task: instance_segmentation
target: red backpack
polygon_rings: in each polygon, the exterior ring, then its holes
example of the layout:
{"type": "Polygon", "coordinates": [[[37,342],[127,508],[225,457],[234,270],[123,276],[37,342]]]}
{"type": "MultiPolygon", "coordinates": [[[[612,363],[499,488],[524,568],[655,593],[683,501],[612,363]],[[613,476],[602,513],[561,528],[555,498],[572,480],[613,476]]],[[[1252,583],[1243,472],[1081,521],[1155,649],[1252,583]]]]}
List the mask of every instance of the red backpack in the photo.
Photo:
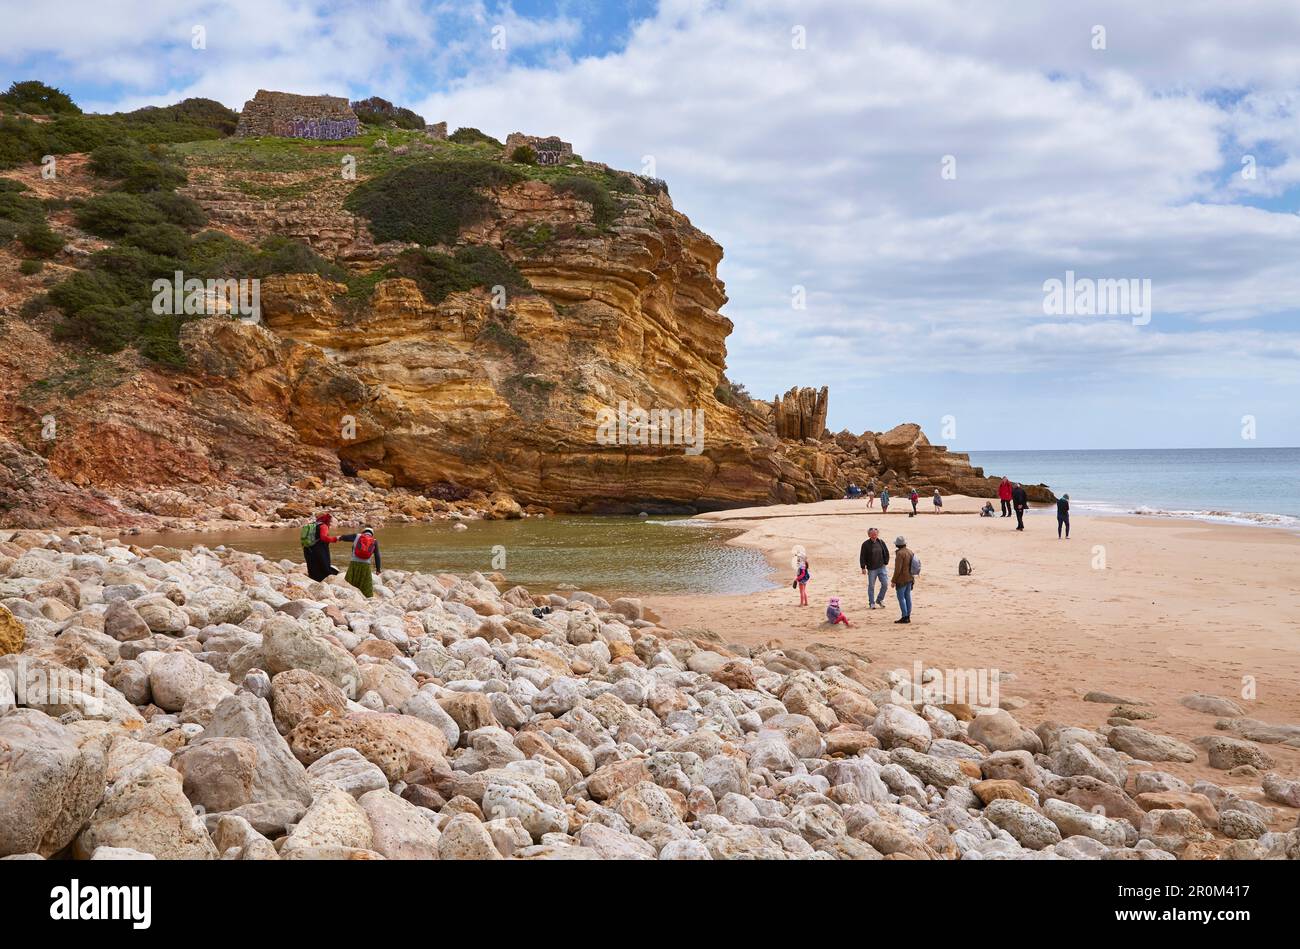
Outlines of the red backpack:
{"type": "Polygon", "coordinates": [[[372,556],[375,550],[376,546],[375,538],[370,534],[361,534],[354,543],[353,553],[356,558],[360,560],[369,560],[372,556]]]}

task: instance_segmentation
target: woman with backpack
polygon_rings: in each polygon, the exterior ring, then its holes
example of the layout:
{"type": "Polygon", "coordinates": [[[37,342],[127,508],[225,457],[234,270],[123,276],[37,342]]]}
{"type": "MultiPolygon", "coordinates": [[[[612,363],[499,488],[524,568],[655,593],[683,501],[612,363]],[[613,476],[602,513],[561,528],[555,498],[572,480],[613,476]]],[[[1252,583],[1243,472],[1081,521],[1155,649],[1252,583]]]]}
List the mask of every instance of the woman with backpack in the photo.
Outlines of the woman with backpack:
{"type": "Polygon", "coordinates": [[[373,575],[382,573],[379,547],[372,528],[367,527],[360,534],[347,536],[342,539],[353,539],[352,557],[345,577],[346,581],[368,598],[373,597],[373,575]]]}
{"type": "Polygon", "coordinates": [[[904,536],[898,536],[895,541],[896,549],[894,561],[895,565],[891,585],[895,588],[902,616],[895,624],[910,624],[910,615],[912,611],[912,592],[916,576],[920,573],[920,560],[907,546],[904,536]]]}
{"type": "Polygon", "coordinates": [[[918,510],[919,494],[915,488],[912,488],[909,493],[909,500],[913,509],[909,516],[916,516],[918,510]]]}
{"type": "Polygon", "coordinates": [[[338,536],[331,536],[329,532],[332,519],[331,513],[324,512],[317,515],[314,522],[302,526],[300,530],[300,540],[309,577],[316,581],[322,581],[333,575],[337,575],[338,570],[331,565],[329,545],[350,538],[338,536]]]}

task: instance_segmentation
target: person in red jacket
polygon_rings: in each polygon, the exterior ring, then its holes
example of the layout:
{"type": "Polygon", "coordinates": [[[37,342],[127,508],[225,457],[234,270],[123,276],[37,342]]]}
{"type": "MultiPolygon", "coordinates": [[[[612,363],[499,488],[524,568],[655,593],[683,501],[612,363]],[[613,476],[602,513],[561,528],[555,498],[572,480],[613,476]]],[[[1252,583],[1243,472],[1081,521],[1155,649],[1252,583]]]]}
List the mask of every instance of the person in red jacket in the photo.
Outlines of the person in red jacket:
{"type": "Polygon", "coordinates": [[[332,519],[331,513],[325,512],[316,516],[315,542],[304,548],[304,557],[309,577],[314,580],[321,581],[332,575],[337,575],[338,571],[331,563],[329,544],[338,542],[344,538],[337,536],[331,536],[329,532],[332,519]]]}
{"type": "Polygon", "coordinates": [[[1012,485],[1008,478],[1004,476],[998,488],[998,496],[1001,502],[1001,517],[1008,517],[1012,516],[1011,504],[1012,494],[1012,485]]]}

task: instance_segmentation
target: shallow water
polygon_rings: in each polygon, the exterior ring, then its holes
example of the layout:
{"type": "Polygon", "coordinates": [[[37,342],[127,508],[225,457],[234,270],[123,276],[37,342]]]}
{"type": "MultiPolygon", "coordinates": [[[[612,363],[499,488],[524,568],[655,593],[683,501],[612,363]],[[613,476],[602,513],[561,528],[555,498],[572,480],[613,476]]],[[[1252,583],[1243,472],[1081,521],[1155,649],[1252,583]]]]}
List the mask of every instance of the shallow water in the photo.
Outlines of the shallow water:
{"type": "MultiPolygon", "coordinates": [[[[760,552],[724,543],[740,531],[689,520],[662,518],[560,516],[509,521],[467,521],[467,531],[453,530],[453,522],[390,525],[377,530],[385,568],[466,574],[473,571],[502,573],[510,584],[522,584],[535,593],[546,593],[565,582],[602,595],[745,593],[772,588],[769,566],[760,552]]],[[[176,547],[224,545],[275,559],[302,560],[297,527],[269,530],[245,529],[225,531],[146,533],[128,539],[144,548],[156,544],[176,547]]],[[[334,564],[345,571],[350,545],[341,542],[332,548],[334,564]]],[[[361,525],[336,525],[341,534],[357,529],[361,525]]]]}
{"type": "Polygon", "coordinates": [[[1073,510],[1106,513],[1130,513],[1183,517],[1242,524],[1300,529],[1300,448],[1196,449],[969,452],[971,462],[991,473],[1006,474],[1014,480],[1044,481],[1058,494],[1069,493],[1073,510]]]}

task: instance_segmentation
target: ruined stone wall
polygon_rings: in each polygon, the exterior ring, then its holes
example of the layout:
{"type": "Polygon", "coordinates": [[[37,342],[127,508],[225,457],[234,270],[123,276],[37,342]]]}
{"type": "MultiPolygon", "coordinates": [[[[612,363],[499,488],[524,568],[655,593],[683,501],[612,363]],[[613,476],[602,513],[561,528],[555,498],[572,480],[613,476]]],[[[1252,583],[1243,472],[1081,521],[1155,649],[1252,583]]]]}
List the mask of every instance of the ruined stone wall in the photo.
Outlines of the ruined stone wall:
{"type": "Polygon", "coordinates": [[[254,98],[245,103],[235,134],[242,137],[276,136],[322,140],[337,140],[349,138],[359,134],[359,120],[345,98],[330,96],[305,96],[259,89],[254,98]]]}
{"type": "Polygon", "coordinates": [[[573,151],[571,143],[565,142],[554,136],[546,137],[526,135],[520,132],[514,132],[507,137],[504,151],[505,157],[509,158],[517,147],[527,145],[533,148],[537,156],[537,165],[563,165],[573,160],[573,151]]]}

